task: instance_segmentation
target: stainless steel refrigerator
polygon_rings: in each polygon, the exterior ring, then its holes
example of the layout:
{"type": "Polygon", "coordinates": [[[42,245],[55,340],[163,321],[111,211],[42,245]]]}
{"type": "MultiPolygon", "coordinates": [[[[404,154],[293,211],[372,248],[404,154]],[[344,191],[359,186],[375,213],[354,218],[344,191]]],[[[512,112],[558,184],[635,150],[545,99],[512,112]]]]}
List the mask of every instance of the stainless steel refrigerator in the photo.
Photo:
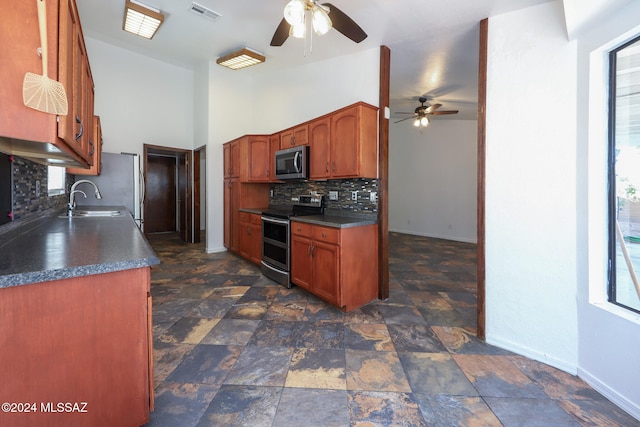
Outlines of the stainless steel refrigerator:
{"type": "Polygon", "coordinates": [[[76,176],[76,180],[83,179],[88,179],[97,185],[102,195],[102,199],[98,200],[93,197],[77,198],[77,205],[94,206],[125,206],[129,211],[140,228],[142,228],[142,210],[144,185],[140,159],[140,155],[129,153],[110,153],[102,152],[102,167],[100,175],[91,177],[76,176]]]}

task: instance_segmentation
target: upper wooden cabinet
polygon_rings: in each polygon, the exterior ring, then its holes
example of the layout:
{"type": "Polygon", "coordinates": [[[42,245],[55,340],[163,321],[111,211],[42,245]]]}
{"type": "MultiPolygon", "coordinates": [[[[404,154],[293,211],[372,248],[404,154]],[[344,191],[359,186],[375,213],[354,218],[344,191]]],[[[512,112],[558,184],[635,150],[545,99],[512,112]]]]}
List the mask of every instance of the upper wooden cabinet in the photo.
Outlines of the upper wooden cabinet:
{"type": "Polygon", "coordinates": [[[331,177],[331,121],[329,116],[326,116],[312,121],[309,125],[310,164],[310,169],[309,173],[310,179],[327,179],[331,177]]]}
{"type": "Polygon", "coordinates": [[[67,173],[78,175],[100,175],[101,171],[101,157],[103,142],[101,125],[99,116],[94,116],[91,132],[92,132],[92,136],[90,139],[90,148],[93,148],[89,153],[92,159],[90,168],[86,169],[82,168],[67,168],[67,173]]]}
{"type": "Polygon", "coordinates": [[[331,178],[346,178],[351,177],[378,178],[378,155],[377,120],[377,108],[361,103],[336,112],[331,115],[330,145],[331,161],[331,178]]]}
{"type": "Polygon", "coordinates": [[[226,178],[239,177],[240,169],[240,140],[238,139],[229,142],[223,145],[223,149],[224,177],[226,178]]]}
{"type": "Polygon", "coordinates": [[[0,122],[0,150],[36,161],[75,167],[89,167],[90,157],[89,130],[84,138],[80,131],[81,126],[91,130],[93,118],[93,83],[75,0],[48,0],[47,5],[47,30],[48,58],[47,71],[48,77],[61,82],[65,88],[69,108],[67,116],[58,116],[38,111],[24,106],[22,98],[22,82],[26,71],[42,75],[43,65],[38,52],[40,40],[36,1],[23,1],[5,2],[0,19],[0,57],[12,59],[4,61],[0,71],[0,102],[3,118],[0,122]]]}
{"type": "Polygon", "coordinates": [[[250,182],[270,182],[271,165],[270,158],[271,153],[270,146],[270,137],[266,135],[251,135],[241,140],[240,151],[241,160],[240,171],[240,175],[241,181],[250,182]]]}
{"type": "Polygon", "coordinates": [[[378,178],[377,108],[363,103],[358,103],[312,121],[309,126],[310,164],[310,179],[353,178],[378,178]]]}
{"type": "Polygon", "coordinates": [[[224,178],[239,178],[240,182],[270,182],[274,176],[273,167],[272,137],[268,135],[247,135],[224,144],[223,148],[224,178]]]}
{"type": "Polygon", "coordinates": [[[238,177],[241,182],[278,182],[275,178],[275,152],[279,149],[286,149],[292,146],[309,145],[310,169],[309,178],[318,180],[352,178],[378,178],[378,111],[376,107],[360,102],[336,111],[296,127],[270,135],[247,135],[224,144],[224,178],[238,177]]]}
{"type": "Polygon", "coordinates": [[[280,182],[276,179],[275,172],[276,174],[275,161],[275,154],[280,148],[280,134],[278,133],[270,136],[270,152],[268,161],[269,163],[269,178],[270,182],[280,182]]]}
{"type": "Polygon", "coordinates": [[[304,124],[284,131],[280,132],[280,149],[284,149],[289,148],[296,146],[308,145],[308,125],[304,124]]]}

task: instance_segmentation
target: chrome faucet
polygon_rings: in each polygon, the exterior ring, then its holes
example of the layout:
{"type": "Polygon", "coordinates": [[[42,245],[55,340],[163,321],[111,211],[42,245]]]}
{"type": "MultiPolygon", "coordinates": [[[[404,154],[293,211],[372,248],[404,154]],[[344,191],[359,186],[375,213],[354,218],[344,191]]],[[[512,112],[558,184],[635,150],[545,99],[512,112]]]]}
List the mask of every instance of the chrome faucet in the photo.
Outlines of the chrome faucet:
{"type": "Polygon", "coordinates": [[[76,188],[79,184],[86,183],[93,185],[96,199],[103,199],[99,189],[96,184],[91,181],[87,180],[79,180],[72,185],[69,197],[69,201],[67,206],[67,210],[70,215],[76,207],[75,193],[79,193],[83,194],[85,198],[87,197],[85,192],[81,190],[76,190],[76,188]]]}

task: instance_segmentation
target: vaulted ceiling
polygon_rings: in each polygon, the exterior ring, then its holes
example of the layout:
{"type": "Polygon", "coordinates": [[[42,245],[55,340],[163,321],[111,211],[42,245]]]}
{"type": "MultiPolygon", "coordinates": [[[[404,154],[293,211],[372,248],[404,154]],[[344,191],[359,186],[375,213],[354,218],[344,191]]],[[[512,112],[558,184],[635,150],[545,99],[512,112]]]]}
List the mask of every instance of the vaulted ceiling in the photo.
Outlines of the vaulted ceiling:
{"type": "MultiPolygon", "coordinates": [[[[460,114],[441,118],[476,119],[479,21],[487,17],[550,1],[547,0],[331,0],[333,4],[357,22],[369,36],[358,45],[334,30],[323,36],[314,37],[311,53],[299,39],[290,38],[280,47],[271,47],[269,43],[280,20],[287,0],[258,1],[254,0],[196,0],[197,3],[218,13],[220,17],[212,21],[197,15],[190,11],[193,0],[140,0],[146,4],[160,10],[167,17],[153,40],[147,40],[122,31],[122,22],[125,0],[77,0],[78,7],[85,36],[116,45],[178,66],[190,68],[204,61],[214,60],[233,50],[247,46],[264,54],[267,59],[259,68],[275,69],[352,53],[385,45],[391,49],[391,111],[412,111],[418,104],[417,97],[423,96],[443,104],[442,109],[458,109],[460,114]]],[[[258,66],[236,72],[252,73],[258,66]]]]}

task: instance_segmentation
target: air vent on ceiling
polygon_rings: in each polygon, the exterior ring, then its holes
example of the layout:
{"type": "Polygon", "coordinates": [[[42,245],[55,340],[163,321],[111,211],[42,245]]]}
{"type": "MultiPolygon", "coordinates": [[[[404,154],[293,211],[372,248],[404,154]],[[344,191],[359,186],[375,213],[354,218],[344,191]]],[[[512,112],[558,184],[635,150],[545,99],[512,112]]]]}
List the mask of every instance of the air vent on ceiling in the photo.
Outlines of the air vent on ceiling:
{"type": "Polygon", "coordinates": [[[193,2],[189,8],[190,11],[198,15],[210,20],[214,21],[222,15],[210,9],[195,2],[193,2]]]}

